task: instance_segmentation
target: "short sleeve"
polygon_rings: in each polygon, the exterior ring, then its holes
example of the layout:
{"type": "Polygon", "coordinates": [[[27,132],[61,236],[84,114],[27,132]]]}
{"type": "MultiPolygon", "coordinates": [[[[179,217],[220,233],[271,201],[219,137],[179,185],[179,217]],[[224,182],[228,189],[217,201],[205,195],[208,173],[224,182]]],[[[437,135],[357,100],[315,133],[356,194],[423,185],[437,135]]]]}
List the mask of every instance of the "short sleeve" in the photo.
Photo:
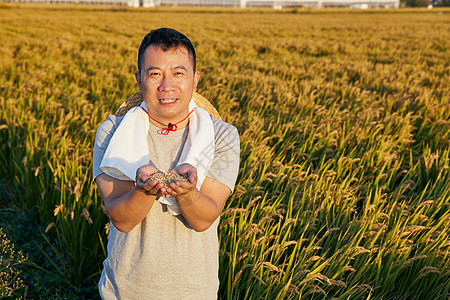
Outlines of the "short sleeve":
{"type": "Polygon", "coordinates": [[[240,141],[238,131],[235,127],[218,119],[212,118],[213,120],[215,135],[215,147],[214,158],[209,170],[208,171],[207,176],[224,184],[229,187],[233,192],[239,170],[240,148],[240,141]]]}
{"type": "Polygon", "coordinates": [[[105,121],[98,127],[94,144],[93,157],[93,176],[94,180],[100,174],[105,173],[100,169],[100,165],[106,150],[113,135],[118,126],[123,118],[121,117],[117,117],[113,115],[109,115],[106,121],[105,121]]]}

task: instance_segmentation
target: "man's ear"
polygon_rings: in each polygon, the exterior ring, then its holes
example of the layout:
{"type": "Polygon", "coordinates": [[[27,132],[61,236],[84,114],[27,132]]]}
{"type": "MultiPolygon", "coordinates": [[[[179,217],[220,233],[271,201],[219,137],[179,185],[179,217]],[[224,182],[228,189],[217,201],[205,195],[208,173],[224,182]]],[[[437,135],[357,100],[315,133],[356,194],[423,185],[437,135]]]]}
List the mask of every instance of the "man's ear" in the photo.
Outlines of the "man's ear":
{"type": "Polygon", "coordinates": [[[140,92],[141,90],[141,77],[139,71],[135,71],[135,73],[134,73],[136,81],[138,85],[140,92]]]}
{"type": "Polygon", "coordinates": [[[199,71],[195,71],[194,74],[194,82],[193,91],[196,91],[197,90],[197,86],[200,79],[200,75],[199,71]]]}

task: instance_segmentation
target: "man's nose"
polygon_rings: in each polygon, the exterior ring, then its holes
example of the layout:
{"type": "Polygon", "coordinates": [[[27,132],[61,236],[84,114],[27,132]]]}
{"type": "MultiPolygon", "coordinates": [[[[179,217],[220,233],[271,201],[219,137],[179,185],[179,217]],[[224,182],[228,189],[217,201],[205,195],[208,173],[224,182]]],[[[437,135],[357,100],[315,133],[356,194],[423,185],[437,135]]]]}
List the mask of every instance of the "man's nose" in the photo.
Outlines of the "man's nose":
{"type": "Polygon", "coordinates": [[[170,76],[163,76],[160,83],[159,90],[162,91],[170,91],[174,89],[175,87],[173,80],[170,76]]]}

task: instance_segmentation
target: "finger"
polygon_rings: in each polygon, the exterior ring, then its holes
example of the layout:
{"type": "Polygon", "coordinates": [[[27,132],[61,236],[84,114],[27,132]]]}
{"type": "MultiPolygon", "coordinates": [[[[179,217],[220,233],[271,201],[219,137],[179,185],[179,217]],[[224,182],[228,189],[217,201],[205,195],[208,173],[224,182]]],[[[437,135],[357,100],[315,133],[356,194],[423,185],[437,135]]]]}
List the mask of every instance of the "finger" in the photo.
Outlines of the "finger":
{"type": "Polygon", "coordinates": [[[195,182],[197,177],[196,174],[191,174],[189,177],[189,182],[192,184],[195,182]]]}
{"type": "Polygon", "coordinates": [[[141,166],[136,172],[136,175],[139,176],[145,176],[141,178],[147,177],[159,171],[158,169],[150,165],[143,165],[145,166],[141,166]]]}
{"type": "Polygon", "coordinates": [[[167,188],[163,187],[161,188],[156,192],[156,196],[159,197],[161,197],[165,195],[166,193],[166,189],[167,188]]]}
{"type": "Polygon", "coordinates": [[[153,182],[155,183],[149,186],[151,186],[150,189],[154,191],[155,195],[160,189],[164,188],[164,184],[156,181],[155,180],[151,182],[153,183],[153,182]]]}
{"type": "Polygon", "coordinates": [[[173,190],[173,188],[172,190],[169,186],[169,188],[167,188],[165,193],[165,197],[169,198],[171,197],[175,197],[176,195],[173,190]]]}
{"type": "MultiPolygon", "coordinates": [[[[164,186],[162,183],[158,183],[158,182],[154,180],[147,183],[138,185],[138,188],[144,191],[146,195],[154,195],[156,196],[161,188],[164,188],[164,186]]],[[[164,194],[164,191],[161,193],[159,194],[164,194]]]]}
{"type": "Polygon", "coordinates": [[[138,186],[138,188],[143,189],[145,190],[149,183],[147,182],[142,181],[140,178],[137,178],[136,181],[136,186],[138,186]]]}
{"type": "Polygon", "coordinates": [[[172,182],[168,189],[168,190],[173,197],[185,194],[194,189],[196,187],[188,182],[182,181],[184,182],[179,182],[173,183],[172,182]]]}
{"type": "Polygon", "coordinates": [[[156,183],[153,187],[149,189],[149,193],[156,196],[161,197],[165,192],[165,188],[163,184],[161,183],[156,183]]]}
{"type": "Polygon", "coordinates": [[[171,197],[177,197],[177,196],[185,194],[188,191],[182,187],[177,184],[179,183],[171,183],[171,184],[167,189],[167,193],[170,194],[171,197]]]}
{"type": "Polygon", "coordinates": [[[194,168],[189,168],[187,175],[188,175],[187,177],[191,183],[195,180],[196,180],[197,176],[197,170],[194,168]]]}
{"type": "Polygon", "coordinates": [[[140,184],[143,187],[147,190],[149,190],[155,187],[158,183],[156,180],[148,181],[147,180],[149,179],[145,178],[146,182],[141,181],[140,184]]]}
{"type": "Polygon", "coordinates": [[[138,175],[138,178],[141,182],[146,183],[147,183],[148,179],[148,175],[142,173],[138,175]]]}
{"type": "Polygon", "coordinates": [[[171,183],[169,187],[166,190],[166,192],[172,196],[176,196],[177,195],[179,191],[178,187],[176,183],[171,183]]]}
{"type": "Polygon", "coordinates": [[[186,177],[187,173],[186,171],[180,168],[181,169],[174,169],[170,172],[175,173],[184,177],[186,177]]]}

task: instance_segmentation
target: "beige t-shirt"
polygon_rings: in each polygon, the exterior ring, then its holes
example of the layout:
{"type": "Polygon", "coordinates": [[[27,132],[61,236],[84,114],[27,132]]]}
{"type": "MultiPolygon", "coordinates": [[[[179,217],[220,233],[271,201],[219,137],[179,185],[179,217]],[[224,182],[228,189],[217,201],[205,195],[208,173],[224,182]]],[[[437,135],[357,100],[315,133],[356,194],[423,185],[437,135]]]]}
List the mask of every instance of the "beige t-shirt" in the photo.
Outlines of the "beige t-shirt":
{"type": "MultiPolygon", "coordinates": [[[[119,232],[111,222],[108,244],[108,256],[103,264],[104,268],[99,283],[100,296],[105,299],[216,299],[219,285],[218,274],[218,242],[217,231],[218,219],[205,232],[197,232],[192,229],[182,215],[174,216],[170,214],[164,204],[155,201],[146,218],[129,233],[119,232]]],[[[228,186],[233,191],[239,167],[239,137],[236,128],[212,117],[215,134],[214,159],[207,176],[217,180],[228,186]]],[[[188,127],[169,134],[165,136],[158,133],[158,128],[150,124],[148,139],[150,162],[162,171],[167,171],[175,166],[181,154],[187,135],[188,127]]],[[[101,124],[97,132],[94,150],[94,178],[102,173],[99,166],[110,139],[122,119],[110,115],[107,121],[101,124]]]]}

